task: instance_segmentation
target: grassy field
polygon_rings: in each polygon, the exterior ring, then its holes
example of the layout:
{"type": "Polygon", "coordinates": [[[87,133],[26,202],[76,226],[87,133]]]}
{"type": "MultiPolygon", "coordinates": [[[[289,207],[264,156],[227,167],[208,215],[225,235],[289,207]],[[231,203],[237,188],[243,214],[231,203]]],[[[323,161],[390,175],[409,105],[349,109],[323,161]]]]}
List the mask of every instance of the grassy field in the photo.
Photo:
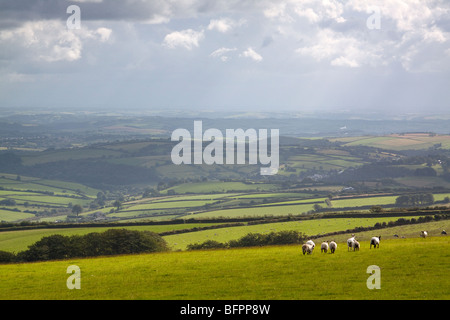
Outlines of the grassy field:
{"type": "Polygon", "coordinates": [[[379,249],[367,249],[368,243],[361,243],[361,250],[357,252],[346,252],[344,243],[339,243],[335,254],[325,254],[316,249],[312,255],[302,255],[298,245],[253,248],[147,254],[47,262],[20,264],[0,265],[0,299],[7,300],[21,299],[36,300],[95,300],[99,299],[124,300],[138,299],[167,300],[199,299],[212,300],[333,300],[337,299],[402,300],[450,299],[449,278],[450,240],[446,237],[431,237],[426,239],[416,238],[383,241],[379,249]],[[68,290],[66,283],[69,276],[66,272],[69,265],[77,265],[81,271],[81,289],[68,290]],[[373,264],[380,267],[381,288],[369,290],[366,283],[369,276],[366,269],[373,264]]]}
{"type": "MultiPolygon", "coordinates": [[[[199,231],[195,232],[170,235],[164,237],[173,250],[185,250],[188,244],[201,243],[207,240],[214,240],[222,243],[237,239],[249,233],[266,233],[293,230],[301,232],[309,236],[314,236],[339,231],[343,231],[360,227],[366,227],[373,226],[377,223],[396,221],[400,217],[382,218],[347,218],[319,219],[274,223],[262,224],[215,229],[199,231]]],[[[406,225],[394,230],[390,228],[367,232],[369,234],[382,232],[385,238],[392,238],[395,233],[401,236],[415,237],[419,235],[421,230],[425,228],[431,232],[430,234],[439,235],[442,230],[450,230],[450,220],[443,220],[438,222],[412,225],[406,225]]],[[[366,239],[371,238],[362,232],[358,239],[366,239]]],[[[345,236],[334,236],[332,237],[344,241],[346,240],[345,236]]],[[[323,240],[329,240],[330,236],[326,236],[323,240]]],[[[404,217],[409,220],[412,217],[404,217]]]]}
{"type": "MultiPolygon", "coordinates": [[[[123,227],[115,227],[112,225],[108,227],[90,227],[68,228],[58,228],[38,229],[0,232],[0,251],[17,252],[26,250],[28,246],[39,240],[43,237],[58,234],[67,236],[74,235],[82,235],[93,232],[102,232],[114,228],[125,228],[123,227]]],[[[138,230],[142,231],[146,230],[158,233],[175,230],[195,228],[221,224],[219,223],[188,223],[184,224],[152,225],[132,226],[126,227],[127,229],[138,230]]]]}
{"type": "Polygon", "coordinates": [[[216,182],[212,181],[210,182],[188,183],[175,186],[164,191],[174,190],[177,194],[194,193],[205,193],[220,192],[227,193],[225,192],[244,191],[270,191],[275,190],[279,188],[279,186],[272,184],[255,183],[249,184],[244,183],[240,182],[222,182],[218,181],[216,182]]]}
{"type": "Polygon", "coordinates": [[[338,141],[345,142],[347,146],[355,146],[357,145],[368,146],[390,150],[398,151],[405,150],[413,150],[426,149],[432,147],[436,144],[441,144],[442,148],[446,149],[450,148],[450,135],[431,135],[427,133],[410,133],[408,134],[394,134],[387,136],[372,136],[354,137],[330,139],[332,141],[338,141]]]}
{"type": "MultiPolygon", "coordinates": [[[[369,227],[378,223],[396,221],[399,217],[382,218],[348,218],[318,219],[250,225],[239,226],[202,230],[194,230],[190,232],[163,236],[172,250],[185,250],[188,245],[203,242],[207,240],[213,240],[224,243],[231,240],[235,240],[249,233],[266,233],[290,230],[298,231],[310,236],[319,236],[330,232],[343,231],[359,227],[369,227]]],[[[112,226],[108,227],[91,227],[38,229],[0,232],[0,251],[16,252],[26,250],[28,246],[46,236],[57,234],[69,236],[74,234],[81,235],[92,232],[101,232],[111,228],[123,228],[112,226]]],[[[442,230],[450,230],[450,219],[422,224],[407,225],[377,230],[376,233],[382,234],[384,238],[393,238],[394,233],[400,236],[417,237],[423,229],[428,230],[429,234],[438,236],[442,230]]],[[[146,230],[159,233],[174,230],[197,228],[221,224],[216,222],[209,223],[196,223],[157,225],[129,226],[125,228],[136,230],[146,230]]],[[[374,231],[359,234],[358,239],[368,239],[374,231]]],[[[345,235],[332,236],[342,241],[346,240],[345,235]]],[[[324,240],[330,240],[328,235],[324,240]]]]}

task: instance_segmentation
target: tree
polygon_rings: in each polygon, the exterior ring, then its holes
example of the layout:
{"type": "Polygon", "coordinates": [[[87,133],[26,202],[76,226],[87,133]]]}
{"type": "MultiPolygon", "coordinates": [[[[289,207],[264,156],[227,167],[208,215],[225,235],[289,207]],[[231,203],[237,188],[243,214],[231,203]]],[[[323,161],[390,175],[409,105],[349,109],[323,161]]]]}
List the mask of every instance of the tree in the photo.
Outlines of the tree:
{"type": "Polygon", "coordinates": [[[121,201],[117,200],[115,200],[113,204],[113,206],[117,208],[117,212],[119,210],[122,204],[121,201]]]}
{"type": "Polygon", "coordinates": [[[314,204],[313,209],[316,211],[320,211],[322,208],[322,206],[318,204],[314,204]]]}
{"type": "Polygon", "coordinates": [[[96,200],[99,206],[103,207],[105,205],[106,197],[104,193],[103,192],[99,192],[98,191],[96,200]]]}
{"type": "Polygon", "coordinates": [[[76,214],[77,217],[83,210],[84,209],[80,206],[82,205],[77,204],[75,205],[73,205],[72,208],[72,213],[76,214]]]}
{"type": "Polygon", "coordinates": [[[381,206],[377,206],[375,205],[371,207],[370,210],[371,213],[378,213],[383,212],[383,208],[381,206]]]}

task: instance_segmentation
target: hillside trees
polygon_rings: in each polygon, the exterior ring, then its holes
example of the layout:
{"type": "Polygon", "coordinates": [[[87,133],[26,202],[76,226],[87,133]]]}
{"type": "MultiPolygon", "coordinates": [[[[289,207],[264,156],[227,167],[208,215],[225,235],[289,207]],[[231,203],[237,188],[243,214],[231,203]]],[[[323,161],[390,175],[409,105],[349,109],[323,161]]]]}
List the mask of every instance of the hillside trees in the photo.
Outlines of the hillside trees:
{"type": "MultiPolygon", "coordinates": [[[[148,231],[142,231],[122,229],[110,229],[102,233],[90,233],[82,236],[78,235],[69,236],[55,235],[44,237],[29,247],[28,249],[17,254],[16,261],[22,261],[27,262],[60,259],[64,259],[76,257],[86,257],[110,255],[144,253],[164,251],[169,250],[168,245],[162,237],[155,233],[148,231]]],[[[3,260],[12,258],[9,256],[5,256],[3,260]]]]}
{"type": "Polygon", "coordinates": [[[395,204],[398,206],[411,206],[426,205],[430,205],[434,203],[434,198],[433,194],[429,193],[424,193],[426,194],[412,194],[402,195],[396,198],[396,200],[395,204]]]}
{"type": "Polygon", "coordinates": [[[83,211],[83,207],[82,209],[81,205],[77,204],[75,205],[73,205],[72,208],[72,213],[76,215],[78,218],[78,215],[83,211]]]}

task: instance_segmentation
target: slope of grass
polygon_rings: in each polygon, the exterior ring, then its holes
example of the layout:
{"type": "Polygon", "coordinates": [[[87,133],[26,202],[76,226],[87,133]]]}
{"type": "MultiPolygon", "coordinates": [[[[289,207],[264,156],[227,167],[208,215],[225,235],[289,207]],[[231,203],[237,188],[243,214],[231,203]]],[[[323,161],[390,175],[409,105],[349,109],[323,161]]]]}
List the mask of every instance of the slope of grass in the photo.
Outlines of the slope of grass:
{"type": "MultiPolygon", "coordinates": [[[[208,240],[214,240],[222,243],[237,239],[249,233],[266,233],[293,230],[301,232],[309,236],[314,236],[339,231],[344,231],[360,227],[366,227],[373,226],[377,223],[395,221],[400,217],[382,218],[348,218],[318,219],[299,221],[284,222],[231,227],[170,235],[163,237],[174,250],[185,250],[188,244],[201,243],[208,240]]],[[[402,236],[406,235],[411,236],[418,236],[421,229],[434,230],[433,235],[439,235],[442,230],[450,230],[450,220],[443,220],[436,222],[432,229],[431,223],[427,223],[402,226],[409,231],[390,230],[394,228],[389,228],[363,233],[369,235],[381,233],[384,235],[390,234],[390,239],[396,233],[402,236]]],[[[332,236],[335,238],[344,241],[349,237],[347,236],[332,236]]],[[[330,240],[328,235],[325,240],[330,240]]],[[[409,220],[412,217],[404,217],[409,220]]],[[[367,235],[366,240],[371,239],[367,235]]]]}
{"type": "Polygon", "coordinates": [[[80,299],[154,299],[178,300],[189,299],[267,300],[350,299],[393,299],[397,300],[432,299],[450,299],[448,276],[449,272],[450,242],[447,237],[386,240],[379,249],[366,249],[369,243],[362,243],[362,249],[356,253],[343,250],[345,243],[340,243],[336,254],[324,254],[317,250],[311,255],[301,255],[300,246],[281,246],[237,249],[162,253],[60,261],[22,264],[0,265],[0,299],[43,299],[73,300],[80,299]],[[69,276],[66,272],[69,265],[78,265],[81,271],[81,289],[68,290],[66,283],[69,276]],[[381,289],[368,290],[366,283],[368,278],[367,267],[375,264],[380,267],[381,289]]]}

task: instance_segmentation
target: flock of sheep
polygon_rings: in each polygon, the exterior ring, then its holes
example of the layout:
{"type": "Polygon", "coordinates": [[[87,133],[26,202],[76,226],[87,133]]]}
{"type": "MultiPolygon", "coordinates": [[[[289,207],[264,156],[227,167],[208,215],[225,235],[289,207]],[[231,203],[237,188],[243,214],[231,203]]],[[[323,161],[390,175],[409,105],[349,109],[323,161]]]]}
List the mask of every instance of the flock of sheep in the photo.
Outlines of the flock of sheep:
{"type": "MultiPolygon", "coordinates": [[[[331,253],[335,253],[338,244],[334,241],[329,242],[325,241],[321,243],[321,252],[326,254],[329,250],[331,253]]],[[[360,247],[360,243],[356,239],[354,234],[352,234],[352,237],[347,240],[347,245],[348,251],[359,251],[360,247]]],[[[302,249],[303,255],[308,254],[312,254],[315,247],[315,243],[311,240],[309,240],[304,244],[302,245],[302,249]]],[[[375,248],[379,248],[381,236],[375,237],[375,236],[370,239],[370,250],[372,246],[375,248]]],[[[421,231],[420,237],[426,238],[428,234],[427,231],[421,231]]],[[[445,235],[447,234],[444,229],[441,234],[445,235]]]]}
{"type": "MultiPolygon", "coordinates": [[[[337,248],[337,244],[334,240],[329,243],[325,241],[321,243],[321,252],[326,253],[329,251],[334,254],[337,248]]],[[[347,246],[348,250],[355,251],[359,251],[360,247],[360,243],[356,239],[353,233],[352,237],[347,240],[347,246]]],[[[302,249],[303,255],[312,253],[315,247],[315,243],[311,240],[309,240],[304,244],[302,245],[302,249]]],[[[370,250],[374,245],[374,248],[379,248],[381,236],[376,237],[372,237],[370,241],[370,250]]]]}

